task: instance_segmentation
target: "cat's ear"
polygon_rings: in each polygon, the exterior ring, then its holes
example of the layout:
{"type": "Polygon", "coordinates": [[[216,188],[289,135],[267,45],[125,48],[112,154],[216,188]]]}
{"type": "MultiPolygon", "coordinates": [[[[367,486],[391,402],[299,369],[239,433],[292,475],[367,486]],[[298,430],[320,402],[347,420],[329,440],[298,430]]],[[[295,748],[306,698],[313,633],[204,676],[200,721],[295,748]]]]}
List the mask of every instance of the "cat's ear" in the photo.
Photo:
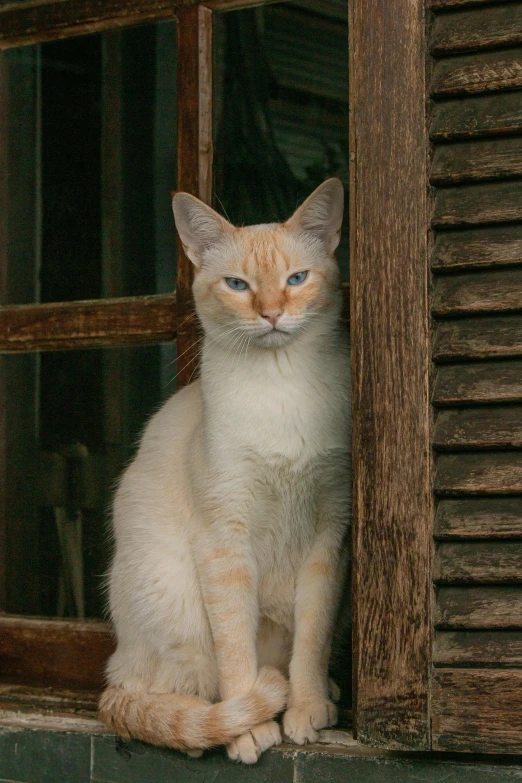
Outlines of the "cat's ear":
{"type": "Polygon", "coordinates": [[[174,195],[172,205],[176,227],[182,242],[184,250],[187,256],[198,269],[202,266],[205,249],[219,242],[226,234],[234,231],[234,227],[212,209],[197,198],[187,193],[179,192],[174,195]]]}
{"type": "Polygon", "coordinates": [[[332,254],[339,244],[344,208],[344,191],[341,181],[337,178],[330,178],[321,184],[303,203],[285,225],[292,230],[302,231],[317,236],[323,242],[328,253],[332,254]]]}

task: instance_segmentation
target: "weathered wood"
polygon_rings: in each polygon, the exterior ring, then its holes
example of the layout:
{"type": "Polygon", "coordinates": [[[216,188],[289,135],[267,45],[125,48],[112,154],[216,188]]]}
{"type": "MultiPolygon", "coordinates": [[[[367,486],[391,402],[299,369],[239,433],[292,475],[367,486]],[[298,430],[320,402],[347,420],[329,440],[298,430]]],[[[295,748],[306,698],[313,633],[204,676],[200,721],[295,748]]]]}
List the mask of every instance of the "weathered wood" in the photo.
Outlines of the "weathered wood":
{"type": "Polygon", "coordinates": [[[458,188],[452,187],[438,188],[436,192],[433,218],[432,222],[433,226],[449,226],[474,225],[484,223],[497,223],[522,220],[522,180],[505,182],[463,186],[458,188]]]}
{"type": "Polygon", "coordinates": [[[473,583],[481,584],[508,583],[522,583],[522,541],[476,541],[472,542],[438,542],[435,553],[433,579],[438,584],[473,583]]]}
{"type": "Polygon", "coordinates": [[[518,631],[437,631],[434,638],[433,661],[435,666],[456,667],[473,667],[484,666],[497,668],[516,667],[522,667],[522,632],[518,631]]]}
{"type": "Polygon", "coordinates": [[[522,671],[516,670],[507,671],[477,670],[449,670],[439,669],[434,672],[432,693],[433,749],[485,753],[522,753],[522,671]]]}
{"type": "Polygon", "coordinates": [[[443,500],[439,502],[435,518],[434,533],[436,539],[441,540],[460,538],[522,538],[522,498],[492,498],[443,500]]]}
{"type": "Polygon", "coordinates": [[[471,5],[475,6],[487,4],[489,5],[496,4],[501,4],[505,3],[505,0],[432,0],[427,3],[432,10],[446,10],[471,5]]]}
{"type": "Polygon", "coordinates": [[[522,175],[522,137],[493,139],[461,142],[436,147],[433,158],[432,169],[430,180],[434,184],[448,184],[481,180],[499,179],[505,177],[518,176],[522,175]]]}
{"type": "Polygon", "coordinates": [[[522,264],[522,225],[501,225],[469,230],[437,232],[431,265],[434,272],[465,270],[475,268],[485,268],[498,265],[507,265],[522,264]]]}
{"type": "Polygon", "coordinates": [[[492,449],[522,449],[522,406],[485,406],[477,408],[464,408],[440,411],[437,416],[433,440],[434,448],[440,451],[458,451],[492,449]]]}
{"type": "Polygon", "coordinates": [[[522,402],[522,363],[514,361],[512,362],[490,362],[442,366],[438,369],[435,381],[432,403],[438,406],[485,403],[492,402],[522,402]]]}
{"type": "Polygon", "coordinates": [[[512,49],[469,55],[457,56],[436,61],[433,70],[430,89],[432,95],[444,97],[468,93],[486,92],[517,88],[522,86],[522,51],[517,48],[512,49]]]}
{"type": "Polygon", "coordinates": [[[438,102],[434,105],[430,133],[431,138],[435,141],[452,140],[519,132],[522,127],[522,93],[518,91],[495,94],[485,94],[474,97],[460,97],[458,101],[451,100],[438,102]]]}
{"type": "Polygon", "coordinates": [[[432,295],[432,314],[436,316],[458,315],[516,311],[522,309],[522,269],[508,269],[508,270],[480,272],[465,274],[441,276],[436,279],[432,295]]]}
{"type": "Polygon", "coordinates": [[[440,14],[436,15],[433,23],[431,35],[431,50],[433,54],[438,55],[505,46],[522,43],[522,3],[510,3],[506,5],[488,7],[480,9],[464,10],[449,14],[440,14]]]}
{"type": "MultiPolygon", "coordinates": [[[[178,51],[177,108],[178,124],[177,142],[178,190],[193,194],[210,205],[212,198],[212,12],[207,8],[195,6],[190,8],[181,9],[178,13],[178,51]]],[[[177,387],[185,385],[195,376],[198,368],[199,345],[197,325],[188,321],[178,332],[177,347],[178,356],[182,357],[182,366],[177,368],[177,387]]],[[[191,263],[184,253],[178,237],[177,270],[177,295],[180,305],[188,310],[194,308],[192,297],[193,268],[191,263]]]]}
{"type": "Polygon", "coordinates": [[[109,626],[105,623],[32,619],[13,616],[0,615],[0,671],[3,678],[45,686],[57,685],[61,687],[98,690],[103,687],[105,662],[114,649],[114,640],[109,626]]]}
{"type": "Polygon", "coordinates": [[[494,453],[443,454],[438,457],[437,461],[435,481],[435,492],[440,495],[481,494],[515,494],[522,493],[522,454],[515,452],[494,452],[494,453]]]}
{"type": "Polygon", "coordinates": [[[498,316],[483,318],[465,318],[452,321],[439,322],[436,328],[433,351],[433,359],[440,362],[509,357],[522,356],[522,319],[516,316],[498,316]]]}
{"type": "Polygon", "coordinates": [[[514,586],[474,586],[438,587],[434,622],[437,629],[495,629],[518,630],[522,629],[522,587],[514,586]]]}
{"type": "Polygon", "coordinates": [[[431,515],[427,379],[428,370],[426,248],[426,215],[424,35],[423,0],[356,0],[349,4],[351,102],[356,109],[350,123],[352,161],[350,199],[352,313],[353,423],[355,597],[355,674],[357,685],[357,735],[360,742],[397,748],[425,748],[429,747],[428,688],[430,633],[429,616],[430,594],[429,531],[431,515]]]}
{"type": "Polygon", "coordinates": [[[180,310],[174,295],[148,296],[39,305],[23,305],[0,308],[0,352],[7,353],[41,350],[57,350],[96,346],[139,343],[174,339],[178,328],[186,319],[193,320],[188,313],[180,310]]]}

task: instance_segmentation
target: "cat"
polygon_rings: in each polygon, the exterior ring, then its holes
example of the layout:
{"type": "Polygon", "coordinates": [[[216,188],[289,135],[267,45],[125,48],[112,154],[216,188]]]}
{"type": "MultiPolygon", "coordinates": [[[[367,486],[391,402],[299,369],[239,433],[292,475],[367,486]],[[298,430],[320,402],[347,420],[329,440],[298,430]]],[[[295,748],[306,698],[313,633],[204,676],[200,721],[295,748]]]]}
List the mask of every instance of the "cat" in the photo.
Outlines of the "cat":
{"type": "Polygon", "coordinates": [[[264,750],[281,742],[281,731],[274,717],[285,708],[283,733],[297,745],[316,741],[320,729],[336,723],[336,709],[329,697],[328,670],[332,630],[347,561],[350,512],[350,385],[348,336],[342,330],[340,276],[335,256],[343,215],[343,187],[334,177],[321,184],[285,223],[235,227],[191,194],[177,193],[173,199],[174,218],[185,252],[195,268],[193,291],[197,312],[204,331],[200,378],[173,395],[148,423],[135,458],[122,477],[114,499],[113,522],[116,547],[109,577],[109,603],[118,645],[107,666],[108,687],[100,700],[100,718],[121,735],[197,754],[214,745],[225,744],[230,758],[254,764],[264,750]]]}

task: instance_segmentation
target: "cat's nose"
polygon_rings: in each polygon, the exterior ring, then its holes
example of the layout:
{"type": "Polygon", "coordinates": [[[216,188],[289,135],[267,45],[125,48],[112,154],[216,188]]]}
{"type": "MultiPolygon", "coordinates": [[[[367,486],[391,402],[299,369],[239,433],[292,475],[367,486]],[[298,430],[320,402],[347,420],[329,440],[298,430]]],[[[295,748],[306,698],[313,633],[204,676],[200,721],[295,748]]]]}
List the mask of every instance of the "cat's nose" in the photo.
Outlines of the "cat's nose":
{"type": "Polygon", "coordinates": [[[267,310],[263,313],[261,313],[262,317],[265,319],[275,328],[279,320],[283,313],[283,311],[279,309],[273,309],[271,310],[267,310]]]}

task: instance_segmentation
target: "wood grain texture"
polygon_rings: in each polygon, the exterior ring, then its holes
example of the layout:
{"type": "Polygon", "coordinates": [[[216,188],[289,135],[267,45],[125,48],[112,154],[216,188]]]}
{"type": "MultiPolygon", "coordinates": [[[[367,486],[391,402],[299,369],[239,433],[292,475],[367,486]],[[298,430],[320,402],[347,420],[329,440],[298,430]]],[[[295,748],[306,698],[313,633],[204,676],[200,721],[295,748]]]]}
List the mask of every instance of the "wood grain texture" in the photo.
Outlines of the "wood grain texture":
{"type": "Polygon", "coordinates": [[[522,538],[522,497],[508,498],[492,498],[443,500],[439,502],[435,518],[434,533],[436,539],[443,540],[470,538],[476,539],[481,538],[495,539],[502,538],[522,538]]]}
{"type": "Polygon", "coordinates": [[[350,124],[352,165],[350,190],[351,298],[353,396],[354,538],[355,574],[355,680],[357,684],[357,737],[363,743],[398,748],[425,748],[429,747],[428,694],[430,603],[429,531],[431,514],[427,376],[428,372],[426,242],[425,100],[423,2],[419,0],[354,0],[349,6],[350,95],[353,108],[350,124]]]}
{"type": "Polygon", "coordinates": [[[522,363],[518,361],[510,362],[487,362],[442,366],[438,369],[435,381],[432,402],[439,407],[443,406],[467,404],[480,404],[498,402],[506,403],[513,402],[522,402],[522,363]]]}
{"type": "Polygon", "coordinates": [[[498,449],[522,449],[522,406],[483,406],[481,407],[452,409],[439,412],[436,419],[433,441],[434,449],[441,451],[460,451],[498,449]]]}
{"type": "Polygon", "coordinates": [[[434,210],[432,223],[434,227],[475,225],[483,223],[498,223],[522,220],[522,181],[510,181],[485,184],[463,186],[459,188],[450,187],[438,188],[436,192],[434,210]]]}
{"type": "Polygon", "coordinates": [[[457,56],[436,61],[433,69],[430,90],[432,95],[442,97],[464,94],[512,89],[522,86],[522,50],[515,48],[511,49],[477,54],[457,56]]]}
{"type": "Polygon", "coordinates": [[[187,319],[192,320],[191,316],[179,308],[174,295],[155,296],[85,301],[39,305],[21,305],[0,308],[0,352],[11,353],[41,350],[55,350],[146,342],[155,342],[175,339],[177,328],[187,319]]]}
{"type": "Polygon", "coordinates": [[[503,671],[481,670],[438,669],[434,671],[432,696],[433,722],[433,749],[485,753],[522,753],[522,670],[503,671]]]}
{"type": "Polygon", "coordinates": [[[478,272],[470,274],[449,275],[438,277],[435,281],[434,288],[432,292],[432,313],[436,316],[443,316],[517,311],[522,309],[522,269],[509,269],[505,270],[478,272]]]}
{"type": "Polygon", "coordinates": [[[477,583],[475,584],[522,583],[522,541],[468,541],[464,542],[438,542],[435,552],[433,577],[436,584],[477,583]]]}
{"type": "Polygon", "coordinates": [[[478,629],[482,630],[493,629],[522,630],[522,587],[516,586],[488,585],[490,586],[476,586],[438,587],[437,594],[435,616],[435,626],[439,629],[478,629]]]}
{"type": "Polygon", "coordinates": [[[434,490],[439,495],[486,494],[515,494],[522,493],[522,454],[515,452],[494,452],[488,453],[442,454],[437,458],[434,490]]]}
{"type": "Polygon", "coordinates": [[[431,33],[430,47],[433,54],[438,55],[506,46],[522,43],[522,3],[511,3],[504,5],[496,5],[479,9],[464,10],[449,14],[439,14],[435,16],[431,33]]]}
{"type": "Polygon", "coordinates": [[[522,356],[522,319],[516,316],[492,316],[488,317],[464,318],[452,321],[442,321],[437,324],[434,341],[433,352],[433,359],[439,362],[511,357],[522,356]]]}
{"type": "Polygon", "coordinates": [[[61,687],[71,688],[101,690],[104,683],[104,669],[107,658],[114,650],[114,640],[109,625],[99,622],[89,622],[33,619],[14,616],[0,615],[0,670],[3,677],[19,682],[47,686],[57,685],[61,687]]]}
{"type": "Polygon", "coordinates": [[[443,11],[468,6],[477,6],[499,4],[503,4],[506,0],[428,0],[428,6],[435,11],[443,11]]]}
{"type": "Polygon", "coordinates": [[[452,184],[482,180],[490,180],[522,175],[522,137],[491,139],[455,143],[436,147],[433,158],[431,175],[430,179],[433,184],[452,184]]]}
{"type": "Polygon", "coordinates": [[[434,272],[453,271],[463,271],[474,268],[478,269],[497,266],[522,264],[522,225],[502,225],[466,230],[437,232],[432,257],[431,265],[434,272]]]}
{"type": "Polygon", "coordinates": [[[433,661],[435,666],[454,667],[478,667],[482,666],[498,668],[515,667],[522,667],[522,632],[518,631],[437,631],[434,638],[433,661]]]}
{"type": "Polygon", "coordinates": [[[518,133],[522,127],[522,93],[518,91],[504,93],[492,94],[485,94],[474,97],[460,97],[457,101],[451,100],[434,103],[430,132],[431,140],[438,141],[456,140],[484,136],[495,136],[499,134],[518,133]]]}

